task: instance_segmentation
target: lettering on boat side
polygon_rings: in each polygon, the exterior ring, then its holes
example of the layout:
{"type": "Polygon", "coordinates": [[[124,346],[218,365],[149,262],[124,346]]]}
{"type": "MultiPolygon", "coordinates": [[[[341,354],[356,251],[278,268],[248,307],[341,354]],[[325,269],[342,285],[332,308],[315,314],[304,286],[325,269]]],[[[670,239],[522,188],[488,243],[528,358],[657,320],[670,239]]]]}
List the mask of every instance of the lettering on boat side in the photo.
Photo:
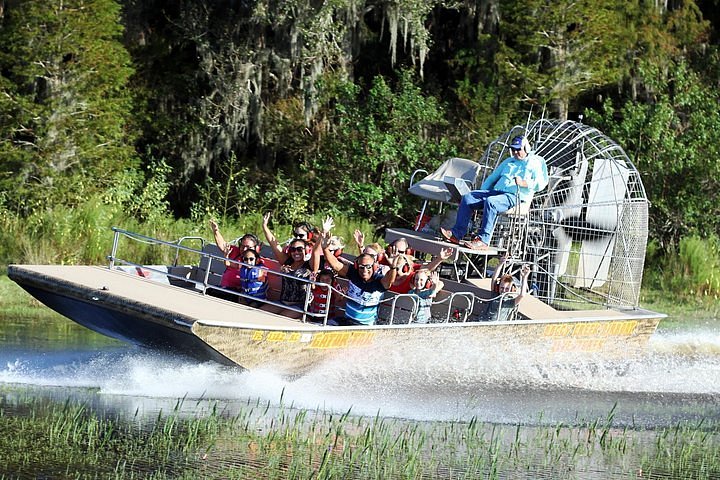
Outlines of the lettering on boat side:
{"type": "Polygon", "coordinates": [[[574,338],[560,338],[558,339],[554,339],[550,350],[552,353],[561,352],[598,352],[602,350],[608,339],[574,338]]]}
{"type": "Polygon", "coordinates": [[[628,321],[615,321],[604,323],[585,323],[563,324],[548,325],[544,328],[543,337],[598,337],[602,338],[618,336],[628,336],[634,333],[638,323],[635,319],[628,321]]]}
{"type": "Polygon", "coordinates": [[[375,336],[375,332],[328,332],[315,334],[313,340],[310,345],[310,348],[337,348],[353,346],[364,346],[372,344],[375,336]]]}
{"type": "Polygon", "coordinates": [[[251,341],[260,342],[264,341],[271,342],[304,343],[310,343],[309,348],[338,348],[354,346],[363,346],[372,344],[375,334],[374,332],[332,332],[312,334],[308,333],[292,332],[272,331],[268,332],[260,330],[255,330],[252,334],[251,341]]]}

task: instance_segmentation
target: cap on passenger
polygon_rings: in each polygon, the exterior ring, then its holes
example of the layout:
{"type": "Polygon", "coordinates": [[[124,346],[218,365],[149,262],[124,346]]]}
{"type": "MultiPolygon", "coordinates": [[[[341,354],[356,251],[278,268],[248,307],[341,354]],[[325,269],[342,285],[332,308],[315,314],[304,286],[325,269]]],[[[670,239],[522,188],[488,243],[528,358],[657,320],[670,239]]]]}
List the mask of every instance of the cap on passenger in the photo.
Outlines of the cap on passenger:
{"type": "Polygon", "coordinates": [[[523,141],[524,137],[522,136],[517,136],[512,139],[512,140],[510,144],[510,148],[514,149],[519,150],[523,148],[523,141]]]}

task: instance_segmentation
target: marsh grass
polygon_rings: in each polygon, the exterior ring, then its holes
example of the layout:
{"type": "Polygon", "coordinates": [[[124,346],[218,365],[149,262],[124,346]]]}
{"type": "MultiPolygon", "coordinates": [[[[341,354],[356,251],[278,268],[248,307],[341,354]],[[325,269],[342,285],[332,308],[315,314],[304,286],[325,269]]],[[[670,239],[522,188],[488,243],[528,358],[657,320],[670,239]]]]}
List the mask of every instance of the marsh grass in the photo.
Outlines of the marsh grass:
{"type": "MultiPolygon", "coordinates": [[[[172,242],[186,236],[202,237],[212,243],[213,237],[209,227],[210,216],[194,222],[186,219],[176,219],[169,215],[156,214],[145,220],[141,220],[119,207],[105,204],[99,199],[93,199],[75,209],[59,206],[49,207],[28,217],[22,217],[0,208],[0,265],[16,264],[104,264],[112,248],[113,234],[111,230],[113,226],[172,242]]],[[[237,218],[216,218],[227,241],[249,232],[255,233],[262,240],[262,213],[256,213],[237,218]]],[[[336,217],[334,233],[344,239],[347,251],[356,254],[352,234],[356,228],[366,233],[366,244],[378,240],[376,229],[365,220],[336,217]]],[[[136,242],[126,250],[126,255],[143,263],[160,263],[172,260],[168,248],[161,255],[150,247],[136,242]]],[[[272,223],[272,228],[278,239],[290,239],[292,226],[272,223]]],[[[320,227],[326,215],[315,215],[306,219],[312,224],[320,227]]]]}
{"type": "Polygon", "coordinates": [[[0,478],[38,477],[53,478],[224,478],[303,479],[359,478],[376,479],[399,478],[599,478],[628,478],[633,477],[714,479],[720,475],[720,430],[717,424],[682,424],[657,430],[614,426],[613,410],[604,418],[572,425],[497,425],[478,422],[411,422],[380,417],[371,418],[320,411],[305,411],[251,400],[237,413],[228,417],[216,407],[190,415],[182,412],[180,400],[173,411],[152,418],[99,415],[83,404],[70,401],[60,403],[28,399],[12,402],[0,401],[0,450],[3,454],[0,478]]]}

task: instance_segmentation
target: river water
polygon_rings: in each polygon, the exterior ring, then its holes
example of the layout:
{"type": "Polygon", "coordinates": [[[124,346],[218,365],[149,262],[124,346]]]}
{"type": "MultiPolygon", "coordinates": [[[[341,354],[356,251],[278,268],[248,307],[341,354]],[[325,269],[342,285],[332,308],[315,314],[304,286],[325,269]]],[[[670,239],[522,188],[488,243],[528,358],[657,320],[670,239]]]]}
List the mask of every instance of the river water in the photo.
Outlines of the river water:
{"type": "Polygon", "coordinates": [[[606,417],[611,410],[617,425],[660,427],[686,420],[720,419],[720,321],[712,318],[696,318],[679,326],[678,318],[658,328],[645,355],[621,366],[582,361],[572,366],[524,364],[516,359],[487,359],[485,368],[469,368],[465,365],[443,363],[441,358],[401,351],[393,365],[374,363],[371,358],[355,363],[352,358],[326,365],[297,380],[286,380],[268,371],[245,372],[240,369],[145,351],[99,336],[61,317],[42,318],[0,318],[0,395],[11,401],[14,396],[50,397],[63,401],[69,397],[86,402],[99,410],[117,413],[156,415],[158,411],[171,411],[182,398],[183,407],[190,413],[206,404],[219,402],[225,411],[242,408],[251,399],[303,408],[345,412],[350,409],[354,414],[420,420],[477,420],[499,424],[571,424],[606,417]]]}

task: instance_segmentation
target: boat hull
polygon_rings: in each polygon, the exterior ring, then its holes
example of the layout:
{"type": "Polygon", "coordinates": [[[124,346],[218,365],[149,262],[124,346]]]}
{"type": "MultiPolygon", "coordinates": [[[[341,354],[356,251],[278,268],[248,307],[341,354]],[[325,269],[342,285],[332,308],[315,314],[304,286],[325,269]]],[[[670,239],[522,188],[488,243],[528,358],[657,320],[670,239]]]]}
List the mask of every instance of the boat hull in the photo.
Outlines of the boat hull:
{"type": "Polygon", "coordinates": [[[413,362],[420,358],[432,357],[438,362],[466,365],[470,368],[486,368],[485,361],[548,363],[572,363],[585,360],[598,361],[628,360],[642,352],[660,320],[659,316],[648,315],[622,319],[567,320],[536,322],[507,322],[385,326],[331,329],[282,329],[264,330],[248,328],[230,324],[209,324],[200,320],[193,325],[193,332],[232,361],[248,369],[267,367],[282,375],[301,375],[320,365],[332,366],[338,362],[369,362],[382,368],[395,363],[399,351],[406,355],[406,361],[413,362]]]}
{"type": "MultiPolygon", "coordinates": [[[[192,318],[184,318],[176,313],[138,302],[113,294],[109,286],[95,288],[69,281],[61,275],[46,274],[36,269],[26,269],[18,266],[10,265],[8,275],[33,297],[48,307],[71,320],[97,333],[137,346],[191,357],[203,361],[213,361],[229,365],[234,364],[191,333],[192,318]]],[[[93,267],[59,267],[65,272],[75,269],[93,267]]],[[[130,277],[130,281],[140,281],[142,286],[143,279],[130,277]]]]}
{"type": "MultiPolygon", "coordinates": [[[[464,365],[472,369],[485,368],[489,362],[503,361],[507,363],[530,361],[538,364],[576,362],[580,360],[623,359],[631,358],[643,350],[663,315],[638,309],[625,311],[606,310],[562,312],[553,309],[532,311],[539,316],[534,319],[505,322],[456,322],[421,324],[412,323],[353,327],[323,326],[291,319],[259,309],[207,296],[195,289],[172,284],[162,272],[154,278],[141,268],[136,275],[131,271],[88,266],[26,266],[10,265],[8,275],[42,303],[83,326],[109,337],[133,344],[251,369],[268,368],[279,374],[290,376],[302,375],[319,366],[336,362],[351,365],[368,361],[383,366],[433,357],[438,362],[464,365]]],[[[463,288],[480,290],[479,286],[467,284],[463,288]]]]}

